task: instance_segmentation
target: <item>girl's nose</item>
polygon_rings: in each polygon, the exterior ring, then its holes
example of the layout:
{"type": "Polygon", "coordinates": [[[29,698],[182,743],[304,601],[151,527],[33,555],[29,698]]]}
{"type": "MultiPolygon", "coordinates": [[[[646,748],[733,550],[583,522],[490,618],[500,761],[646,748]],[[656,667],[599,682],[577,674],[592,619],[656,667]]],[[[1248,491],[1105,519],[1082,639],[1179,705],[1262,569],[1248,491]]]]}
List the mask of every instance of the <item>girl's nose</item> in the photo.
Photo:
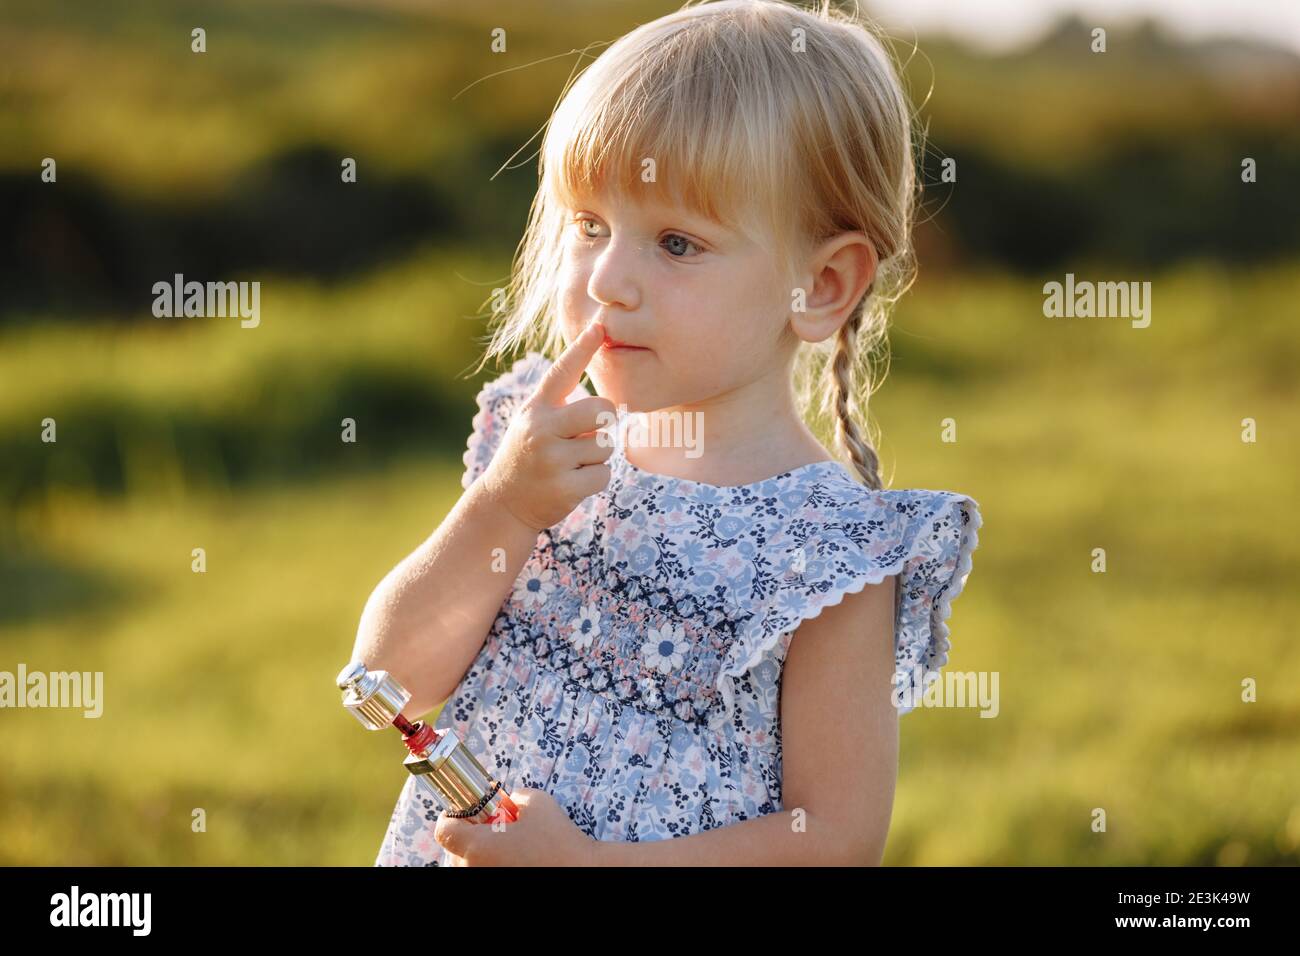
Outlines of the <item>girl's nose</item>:
{"type": "Polygon", "coordinates": [[[597,259],[588,281],[587,291],[590,298],[605,306],[618,306],[634,311],[639,305],[639,281],[636,276],[638,251],[632,244],[611,240],[597,259]]]}

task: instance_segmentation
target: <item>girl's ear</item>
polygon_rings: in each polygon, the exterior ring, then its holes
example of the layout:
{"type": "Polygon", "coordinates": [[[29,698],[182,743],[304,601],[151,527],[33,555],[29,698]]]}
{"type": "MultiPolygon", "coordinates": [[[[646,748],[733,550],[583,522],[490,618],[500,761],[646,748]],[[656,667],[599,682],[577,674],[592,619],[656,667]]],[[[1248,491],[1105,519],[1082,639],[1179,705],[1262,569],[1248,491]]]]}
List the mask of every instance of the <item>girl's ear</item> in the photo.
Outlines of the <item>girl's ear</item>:
{"type": "Polygon", "coordinates": [[[811,254],[803,273],[809,287],[792,291],[791,326],[800,339],[809,342],[820,342],[836,333],[865,294],[875,276],[878,266],[878,257],[874,246],[862,231],[840,233],[816,247],[811,254]]]}

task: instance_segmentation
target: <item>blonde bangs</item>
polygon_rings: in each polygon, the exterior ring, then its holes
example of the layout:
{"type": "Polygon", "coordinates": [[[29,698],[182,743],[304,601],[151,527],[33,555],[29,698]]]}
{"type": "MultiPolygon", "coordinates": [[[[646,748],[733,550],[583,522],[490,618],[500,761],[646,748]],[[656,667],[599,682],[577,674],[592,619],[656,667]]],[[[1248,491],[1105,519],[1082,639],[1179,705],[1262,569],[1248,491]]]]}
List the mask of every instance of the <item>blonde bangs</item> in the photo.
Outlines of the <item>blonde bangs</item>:
{"type": "MultiPolygon", "coordinates": [[[[600,194],[635,203],[649,201],[685,208],[715,222],[750,233],[770,230],[790,215],[776,199],[789,197],[790,151],[780,149],[781,134],[774,115],[754,108],[764,101],[763,72],[750,57],[728,55],[728,47],[715,43],[709,29],[688,30],[668,17],[661,30],[649,30],[623,38],[636,42],[613,47],[574,84],[548,127],[543,163],[543,186],[560,206],[579,207],[584,199],[600,194]]],[[[721,16],[711,28],[724,28],[721,16]]]]}

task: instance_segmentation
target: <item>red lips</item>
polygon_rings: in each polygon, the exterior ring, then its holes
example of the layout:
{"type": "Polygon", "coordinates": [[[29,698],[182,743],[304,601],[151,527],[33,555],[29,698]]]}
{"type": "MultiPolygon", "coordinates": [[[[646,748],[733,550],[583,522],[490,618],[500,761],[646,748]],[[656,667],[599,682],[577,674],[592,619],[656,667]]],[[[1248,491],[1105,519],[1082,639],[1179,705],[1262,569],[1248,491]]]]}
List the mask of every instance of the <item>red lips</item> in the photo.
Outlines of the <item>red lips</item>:
{"type": "Polygon", "coordinates": [[[622,342],[612,338],[607,335],[602,344],[602,348],[611,349],[619,348],[628,349],[643,349],[644,347],[637,346],[622,342]]]}

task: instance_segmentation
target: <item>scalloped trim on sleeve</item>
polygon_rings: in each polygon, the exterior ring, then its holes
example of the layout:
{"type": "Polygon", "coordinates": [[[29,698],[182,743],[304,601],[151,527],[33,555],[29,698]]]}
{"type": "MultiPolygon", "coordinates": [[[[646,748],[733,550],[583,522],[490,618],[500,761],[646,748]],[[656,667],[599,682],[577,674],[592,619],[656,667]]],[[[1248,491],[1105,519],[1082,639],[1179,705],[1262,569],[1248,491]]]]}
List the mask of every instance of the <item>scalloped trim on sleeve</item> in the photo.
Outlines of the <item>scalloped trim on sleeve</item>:
{"type": "Polygon", "coordinates": [[[734,715],[734,678],[743,677],[804,621],[818,617],[824,608],[840,604],[846,594],[860,593],[867,584],[878,584],[891,575],[900,574],[896,608],[894,701],[901,715],[914,709],[916,703],[904,700],[903,686],[911,687],[946,665],[950,648],[948,624],[952,603],[961,592],[971,569],[982,520],[976,500],[948,491],[903,490],[867,492],[873,507],[865,514],[855,501],[837,515],[833,505],[826,515],[825,528],[800,545],[791,543],[778,565],[785,582],[762,604],[728,652],[717,682],[728,720],[734,715]],[[882,514],[878,499],[883,498],[886,506],[882,514]]]}
{"type": "Polygon", "coordinates": [[[521,402],[529,396],[551,362],[541,353],[530,351],[523,357],[515,361],[510,370],[483,385],[476,397],[477,410],[472,420],[472,427],[462,459],[465,469],[462,478],[462,488],[467,489],[487,468],[499,445],[501,436],[509,425],[510,417],[521,402]]]}

